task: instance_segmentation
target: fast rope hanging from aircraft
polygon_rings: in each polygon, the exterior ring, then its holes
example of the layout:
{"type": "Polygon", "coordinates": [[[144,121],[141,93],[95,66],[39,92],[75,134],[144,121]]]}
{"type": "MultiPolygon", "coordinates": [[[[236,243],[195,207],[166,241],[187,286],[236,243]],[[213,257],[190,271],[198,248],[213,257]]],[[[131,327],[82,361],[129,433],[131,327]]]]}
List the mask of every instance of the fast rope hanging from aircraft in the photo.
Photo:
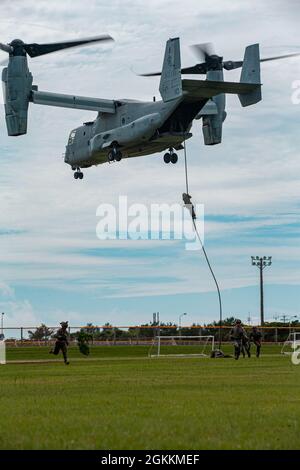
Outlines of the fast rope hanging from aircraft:
{"type": "Polygon", "coordinates": [[[194,206],[191,201],[191,197],[189,193],[189,186],[188,171],[187,160],[186,145],[186,141],[184,138],[184,153],[185,173],[185,177],[186,193],[182,194],[183,201],[185,206],[189,211],[191,215],[192,220],[194,229],[197,237],[199,241],[204,255],[208,266],[212,276],[217,290],[219,303],[219,345],[218,347],[221,351],[222,337],[222,321],[223,317],[222,310],[222,302],[220,290],[217,279],[215,275],[203,243],[196,225],[196,215],[195,211],[194,206]]]}

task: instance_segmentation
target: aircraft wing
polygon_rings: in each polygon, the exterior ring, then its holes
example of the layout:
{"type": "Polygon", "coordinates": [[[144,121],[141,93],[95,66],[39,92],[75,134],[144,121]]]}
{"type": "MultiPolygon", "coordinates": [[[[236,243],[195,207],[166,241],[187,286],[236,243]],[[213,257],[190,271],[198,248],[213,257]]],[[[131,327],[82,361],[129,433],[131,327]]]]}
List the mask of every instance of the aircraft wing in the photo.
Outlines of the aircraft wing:
{"type": "Polygon", "coordinates": [[[116,107],[115,102],[111,100],[78,96],[54,93],[39,91],[33,88],[32,91],[30,101],[36,104],[68,108],[82,109],[86,110],[112,114],[115,113],[116,107]]]}

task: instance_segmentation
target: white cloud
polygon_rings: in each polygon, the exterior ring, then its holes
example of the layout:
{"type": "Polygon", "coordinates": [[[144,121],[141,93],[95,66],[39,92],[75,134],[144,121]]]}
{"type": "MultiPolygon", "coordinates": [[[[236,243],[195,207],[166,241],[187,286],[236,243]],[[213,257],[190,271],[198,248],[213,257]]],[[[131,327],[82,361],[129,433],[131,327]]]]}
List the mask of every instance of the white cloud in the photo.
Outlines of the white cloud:
{"type": "Polygon", "coordinates": [[[14,295],[14,289],[10,287],[7,283],[0,281],[0,292],[2,297],[13,297],[14,295]]]}
{"type": "MultiPolygon", "coordinates": [[[[25,326],[37,325],[40,324],[40,320],[34,310],[31,304],[28,300],[20,301],[15,301],[11,300],[13,301],[0,302],[0,309],[5,313],[4,320],[4,327],[10,327],[8,328],[18,327],[22,325],[25,326]]],[[[9,330],[5,330],[5,336],[7,337],[11,336],[9,330]]]]}

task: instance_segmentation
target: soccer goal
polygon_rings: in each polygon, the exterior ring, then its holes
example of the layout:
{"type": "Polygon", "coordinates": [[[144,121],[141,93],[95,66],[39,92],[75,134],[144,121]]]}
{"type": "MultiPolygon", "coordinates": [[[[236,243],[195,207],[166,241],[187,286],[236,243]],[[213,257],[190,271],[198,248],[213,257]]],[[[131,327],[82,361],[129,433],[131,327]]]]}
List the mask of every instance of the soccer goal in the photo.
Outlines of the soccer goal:
{"type": "Polygon", "coordinates": [[[5,365],[6,363],[6,346],[3,334],[0,334],[0,365],[5,365]]]}
{"type": "Polygon", "coordinates": [[[294,353],[300,346],[300,332],[294,332],[289,334],[287,339],[284,343],[281,350],[281,354],[290,355],[294,353]]]}
{"type": "Polygon", "coordinates": [[[207,336],[157,336],[154,338],[148,354],[149,357],[209,357],[214,349],[214,336],[211,335],[207,336]]]}

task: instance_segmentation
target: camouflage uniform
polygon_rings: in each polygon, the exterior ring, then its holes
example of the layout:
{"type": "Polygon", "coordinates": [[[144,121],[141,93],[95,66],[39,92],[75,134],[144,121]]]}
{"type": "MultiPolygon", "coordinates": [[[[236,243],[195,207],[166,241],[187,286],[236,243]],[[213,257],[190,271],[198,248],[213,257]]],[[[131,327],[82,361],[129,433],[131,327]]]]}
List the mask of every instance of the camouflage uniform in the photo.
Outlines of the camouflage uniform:
{"type": "Polygon", "coordinates": [[[244,358],[245,358],[247,352],[247,355],[250,359],[251,355],[250,350],[251,348],[251,344],[249,339],[246,335],[246,333],[245,331],[245,335],[242,339],[242,342],[241,351],[244,358]]]}
{"type": "Polygon", "coordinates": [[[256,346],[256,357],[259,357],[260,355],[261,346],[262,334],[255,326],[252,330],[252,331],[250,334],[250,339],[256,346]]]}
{"type": "Polygon", "coordinates": [[[189,210],[192,218],[194,220],[196,219],[196,215],[194,206],[191,201],[191,197],[192,198],[189,194],[185,193],[182,194],[182,195],[185,207],[189,210]]]}
{"type": "MultiPolygon", "coordinates": [[[[233,342],[235,359],[238,360],[243,347],[248,339],[245,331],[241,324],[242,323],[236,323],[234,327],[232,328],[230,333],[230,337],[233,342]]],[[[248,356],[250,353],[249,351],[248,356]]]]}
{"type": "Polygon", "coordinates": [[[61,327],[57,332],[55,336],[57,340],[56,341],[54,349],[50,351],[51,354],[58,355],[61,350],[64,358],[64,360],[65,364],[69,364],[67,356],[68,337],[67,332],[68,322],[61,322],[61,327]]]}

